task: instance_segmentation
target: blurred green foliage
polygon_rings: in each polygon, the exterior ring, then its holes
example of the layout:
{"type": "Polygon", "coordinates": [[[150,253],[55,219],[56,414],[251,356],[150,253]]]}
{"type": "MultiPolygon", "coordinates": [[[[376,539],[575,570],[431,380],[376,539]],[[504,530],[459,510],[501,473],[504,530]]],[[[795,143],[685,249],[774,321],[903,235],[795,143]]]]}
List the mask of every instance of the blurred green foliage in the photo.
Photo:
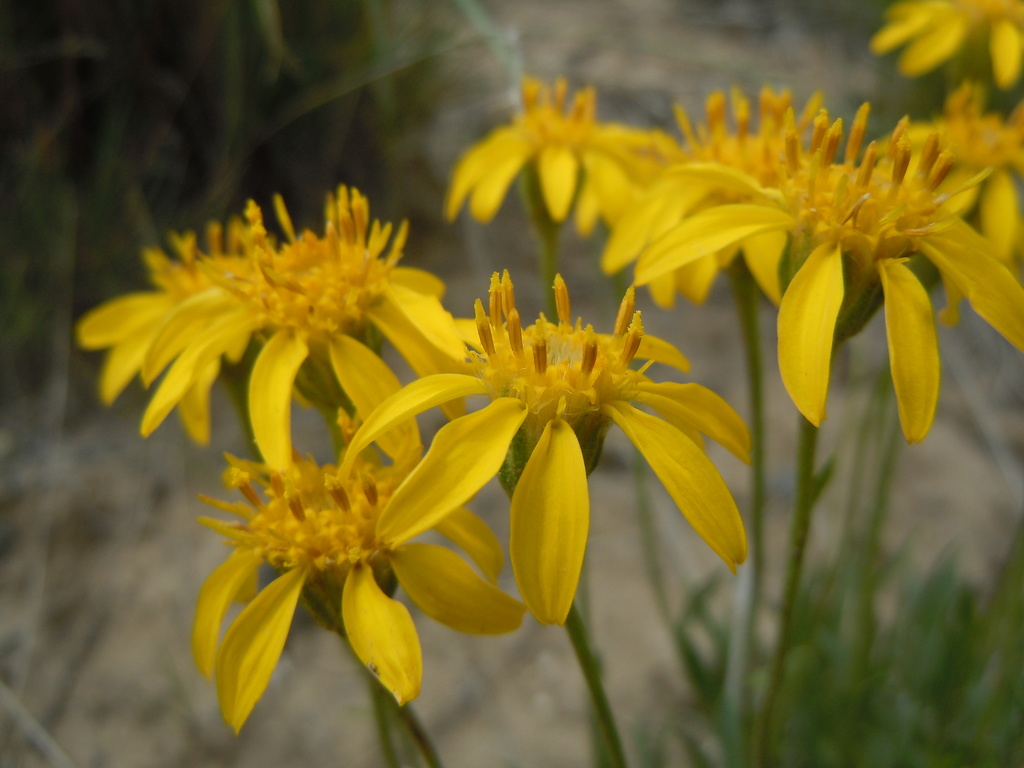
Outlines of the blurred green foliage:
{"type": "Polygon", "coordinates": [[[445,35],[424,5],[375,0],[209,0],[60,0],[0,3],[0,359],[0,393],[26,391],[45,379],[54,343],[65,343],[71,318],[115,294],[144,287],[139,248],[162,243],[169,229],[201,229],[207,220],[241,212],[247,197],[266,203],[275,191],[283,194],[299,224],[315,225],[325,192],[340,182],[358,186],[374,200],[376,214],[384,218],[403,205],[394,198],[408,187],[394,182],[413,151],[404,140],[429,112],[434,85],[430,62],[445,35]]]}

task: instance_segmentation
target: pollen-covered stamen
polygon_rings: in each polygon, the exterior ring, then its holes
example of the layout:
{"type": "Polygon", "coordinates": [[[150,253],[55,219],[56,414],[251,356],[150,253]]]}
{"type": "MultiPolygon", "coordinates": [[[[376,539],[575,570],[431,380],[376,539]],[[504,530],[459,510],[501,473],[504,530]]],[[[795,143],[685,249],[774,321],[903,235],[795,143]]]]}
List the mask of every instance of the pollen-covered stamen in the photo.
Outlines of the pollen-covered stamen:
{"type": "Polygon", "coordinates": [[[554,283],[554,289],[558,318],[560,323],[565,324],[571,324],[571,304],[567,286],[559,273],[555,278],[554,283]]]}
{"type": "Polygon", "coordinates": [[[620,304],[617,315],[614,328],[614,335],[618,337],[626,333],[631,319],[635,310],[635,290],[634,286],[630,286],[627,290],[620,304]]]}
{"type": "Polygon", "coordinates": [[[278,222],[282,230],[290,242],[294,242],[296,238],[295,232],[293,224],[282,197],[280,194],[275,194],[272,199],[278,222]]]}
{"type": "Polygon", "coordinates": [[[522,329],[520,317],[518,310],[513,307],[508,317],[506,324],[506,331],[509,342],[514,354],[518,357],[522,356],[524,350],[523,345],[522,329]]]}
{"type": "Polygon", "coordinates": [[[580,369],[583,379],[588,378],[593,371],[598,355],[598,347],[597,340],[589,335],[584,344],[582,359],[580,365],[580,369]]]}
{"type": "Polygon", "coordinates": [[[489,291],[489,318],[491,326],[495,329],[499,329],[502,321],[502,289],[500,277],[497,272],[492,274],[489,291]]]}
{"type": "Polygon", "coordinates": [[[937,159],[939,154],[940,140],[938,133],[932,132],[927,137],[921,151],[917,169],[917,173],[924,178],[928,178],[933,166],[937,159]]]}
{"type": "Polygon", "coordinates": [[[843,135],[843,124],[841,119],[837,119],[827,131],[823,140],[821,152],[822,160],[822,165],[831,165],[835,157],[843,135]]]}
{"type": "Polygon", "coordinates": [[[285,498],[291,511],[298,521],[303,522],[306,520],[305,512],[298,492],[293,490],[286,493],[285,498]]]}
{"type": "Polygon", "coordinates": [[[508,270],[504,270],[501,281],[502,297],[502,306],[506,317],[510,316],[512,311],[516,308],[514,289],[508,270]]]}
{"type": "Polygon", "coordinates": [[[378,503],[378,494],[376,484],[372,478],[366,475],[360,477],[363,493],[370,505],[375,508],[378,503]]]}
{"type": "Polygon", "coordinates": [[[737,140],[742,144],[748,136],[751,116],[750,102],[739,89],[734,87],[731,92],[733,113],[736,126],[736,130],[737,140]]]}
{"type": "Polygon", "coordinates": [[[726,108],[725,95],[719,91],[715,91],[708,96],[706,100],[706,115],[708,128],[712,136],[722,133],[726,130],[725,120],[726,108]]]}
{"type": "Polygon", "coordinates": [[[280,498],[284,498],[285,494],[285,486],[280,473],[275,471],[271,473],[270,477],[271,487],[276,497],[280,498]]]}
{"type": "Polygon", "coordinates": [[[902,183],[905,177],[911,157],[911,149],[909,140],[903,135],[901,135],[893,152],[892,169],[892,173],[891,180],[893,185],[890,191],[890,196],[895,195],[898,188],[902,183]]]}
{"type": "Polygon", "coordinates": [[[788,110],[786,117],[786,124],[784,141],[785,149],[786,169],[792,177],[797,174],[800,168],[800,141],[795,122],[795,120],[792,110],[788,110]]]}
{"type": "Polygon", "coordinates": [[[844,154],[844,161],[849,164],[854,163],[859,152],[866,132],[867,122],[870,111],[870,105],[865,101],[858,110],[852,123],[844,154]]]}
{"type": "Polygon", "coordinates": [[[643,327],[641,319],[641,313],[637,310],[633,315],[626,334],[621,356],[622,363],[627,366],[634,358],[639,348],[643,334],[643,327]]]}
{"type": "Polygon", "coordinates": [[[816,153],[822,142],[829,127],[829,118],[826,110],[820,110],[813,122],[812,127],[812,132],[808,148],[810,154],[816,153]]]}
{"type": "Polygon", "coordinates": [[[532,348],[534,361],[534,367],[537,374],[543,375],[547,368],[547,359],[548,353],[546,339],[538,339],[533,342],[532,348]]]}
{"type": "Polygon", "coordinates": [[[872,141],[866,149],[859,168],[856,184],[858,189],[863,189],[867,187],[871,179],[872,174],[878,158],[877,142],[872,141]]]}
{"type": "Polygon", "coordinates": [[[324,478],[324,485],[329,494],[341,510],[347,514],[351,512],[351,503],[345,490],[344,485],[337,475],[325,473],[324,478]]]}
{"type": "Polygon", "coordinates": [[[698,146],[698,141],[687,113],[681,106],[675,105],[674,110],[676,121],[689,149],[693,152],[698,146]]]}
{"type": "Polygon", "coordinates": [[[950,150],[945,150],[939,154],[928,181],[928,190],[934,192],[945,179],[954,165],[955,159],[953,154],[950,150]]]}
{"type": "Polygon", "coordinates": [[[901,139],[904,138],[909,122],[908,118],[904,117],[898,122],[891,135],[889,142],[888,153],[891,160],[895,161],[898,148],[901,139]]]}
{"type": "Polygon", "coordinates": [[[230,487],[237,488],[251,505],[258,510],[265,505],[257,493],[251,482],[249,473],[239,469],[233,466],[229,471],[227,480],[230,487]]]}
{"type": "Polygon", "coordinates": [[[493,336],[490,321],[484,312],[482,302],[478,299],[474,303],[475,321],[478,334],[482,347],[488,356],[493,356],[495,352],[493,336]]]}

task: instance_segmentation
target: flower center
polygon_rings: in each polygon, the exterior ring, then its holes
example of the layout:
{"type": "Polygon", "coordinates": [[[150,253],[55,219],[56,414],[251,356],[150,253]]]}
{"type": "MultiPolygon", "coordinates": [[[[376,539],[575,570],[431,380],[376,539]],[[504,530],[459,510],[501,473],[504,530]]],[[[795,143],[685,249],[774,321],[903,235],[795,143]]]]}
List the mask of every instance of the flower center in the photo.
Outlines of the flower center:
{"type": "Polygon", "coordinates": [[[246,510],[247,520],[236,537],[242,545],[250,548],[279,571],[299,566],[324,572],[346,572],[354,562],[368,560],[379,548],[376,541],[376,524],[381,512],[401,478],[390,468],[382,468],[360,461],[345,481],[337,477],[335,467],[328,465],[321,467],[310,460],[298,459],[288,474],[270,473],[261,465],[229,458],[233,466],[228,471],[228,483],[240,491],[255,512],[246,510]],[[254,482],[263,488],[265,499],[255,490],[254,482]]]}
{"type": "Polygon", "coordinates": [[[555,288],[559,322],[551,322],[541,313],[536,323],[524,329],[515,303],[513,284],[506,270],[503,276],[493,275],[489,295],[489,312],[485,312],[481,300],[475,304],[477,330],[483,352],[474,355],[478,374],[489,386],[492,398],[513,397],[520,399],[529,409],[526,426],[529,432],[538,435],[548,421],[559,415],[575,427],[585,418],[595,416],[603,404],[620,398],[638,373],[628,368],[638,350],[643,331],[640,314],[636,311],[633,290],[629,290],[620,307],[614,335],[598,335],[590,325],[583,327],[580,319],[572,324],[569,293],[560,275],[556,277],[555,288]]]}
{"type": "Polygon", "coordinates": [[[249,268],[240,274],[213,267],[219,282],[253,307],[263,317],[265,325],[274,328],[292,328],[305,338],[316,337],[321,341],[334,332],[358,336],[365,328],[367,311],[387,286],[392,268],[400,258],[407,232],[405,223],[400,227],[386,257],[380,258],[391,237],[392,225],[374,221],[370,227],[368,201],[357,191],[341,187],[337,196],[328,199],[326,233],[321,238],[308,230],[296,237],[286,210],[279,198],[275,199],[278,217],[289,241],[278,247],[267,235],[261,209],[251,201],[245,214],[248,224],[247,253],[249,268]]]}
{"type": "Polygon", "coordinates": [[[577,91],[567,109],[568,93],[568,83],[560,77],[553,90],[533,78],[524,78],[522,87],[523,113],[517,118],[536,146],[543,146],[555,143],[564,143],[575,146],[584,143],[594,127],[596,112],[596,93],[592,87],[577,91]]]}

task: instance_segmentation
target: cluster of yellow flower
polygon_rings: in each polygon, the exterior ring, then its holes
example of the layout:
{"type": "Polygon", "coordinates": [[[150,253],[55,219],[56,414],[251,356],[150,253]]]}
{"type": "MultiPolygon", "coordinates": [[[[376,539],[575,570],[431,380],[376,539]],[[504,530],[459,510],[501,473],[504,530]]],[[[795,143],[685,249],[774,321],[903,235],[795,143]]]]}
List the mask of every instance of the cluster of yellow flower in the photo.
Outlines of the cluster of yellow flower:
{"type": "MultiPolygon", "coordinates": [[[[260,208],[251,201],[243,218],[209,228],[204,251],[191,233],[174,239],[176,260],[155,249],[146,253],[154,290],[120,297],[86,314],[77,327],[82,347],[109,350],[100,385],[102,400],[112,402],[135,375],[156,388],[141,423],[146,436],[177,406],[191,437],[208,442],[210,388],[226,366],[241,373],[258,462],[231,458],[226,480],[245,502],[206,501],[241,521],[203,520],[233,546],[233,553],[208,579],[200,595],[193,638],[197,665],[215,676],[224,716],[239,730],[270,679],[300,599],[323,625],[347,637],[355,653],[401,703],[419,694],[422,670],[420,646],[409,611],[392,596],[398,585],[424,613],[462,632],[512,632],[527,609],[542,623],[566,623],[580,578],[589,525],[588,482],[610,425],[617,425],[637,448],[695,530],[732,569],[746,558],[745,530],[730,491],[703,449],[708,436],[746,462],[751,448],[747,426],[723,399],[696,383],[657,382],[645,374],[654,362],[687,372],[689,363],[673,345],[646,334],[630,286],[610,334],[599,333],[572,315],[568,289],[558,276],[553,287],[557,315],[523,326],[509,273],[495,274],[472,319],[455,319],[442,307],[443,283],[436,276],[398,265],[408,230],[371,220],[365,197],[343,186],[327,199],[324,233],[296,232],[281,199],[273,201],[282,238],[268,234],[260,208]],[[464,506],[496,475],[510,496],[510,559],[522,603],[497,588],[504,552],[487,525],[464,506]],[[319,407],[340,439],[333,463],[320,465],[293,449],[290,418],[292,399],[319,407]],[[415,416],[437,405],[451,417],[424,452],[415,416]],[[419,377],[405,387],[380,357],[382,338],[391,343],[419,377]],[[448,548],[412,540],[432,529],[466,553],[473,566],[448,548]],[[249,601],[220,641],[220,627],[232,601],[249,601]],[[257,591],[257,567],[265,562],[280,575],[257,591]],[[467,414],[463,400],[472,396],[489,402],[467,414]]],[[[1024,349],[1024,298],[1017,261],[1024,247],[1015,175],[1024,170],[1024,117],[984,114],[977,91],[967,86],[950,96],[945,115],[928,126],[901,121],[885,139],[867,142],[869,106],[860,107],[847,130],[812,97],[797,115],[790,92],[763,89],[756,114],[741,92],[708,96],[704,123],[676,111],[682,142],[666,133],[598,122],[592,88],[570,97],[564,80],[550,88],[526,78],[520,115],[467,152],[454,171],[445,210],[451,220],[467,200],[474,218],[490,221],[516,177],[527,173],[551,221],[560,224],[575,210],[579,232],[590,233],[599,219],[610,230],[602,265],[611,274],[635,262],[634,285],[647,285],[658,304],[671,307],[676,293],[703,302],[717,273],[740,255],[768,299],[778,306],[779,366],[796,408],[816,427],[824,418],[833,350],[883,306],[900,417],[908,442],[922,441],[930,428],[939,395],[939,356],[929,288],[941,278],[951,321],[961,297],[1016,347],[1024,349]]],[[[873,46],[884,51],[917,37],[900,62],[906,73],[921,73],[951,56],[974,24],[990,25],[996,83],[1008,88],[1019,76],[1022,20],[1018,2],[906,1],[895,6],[873,46]]]]}

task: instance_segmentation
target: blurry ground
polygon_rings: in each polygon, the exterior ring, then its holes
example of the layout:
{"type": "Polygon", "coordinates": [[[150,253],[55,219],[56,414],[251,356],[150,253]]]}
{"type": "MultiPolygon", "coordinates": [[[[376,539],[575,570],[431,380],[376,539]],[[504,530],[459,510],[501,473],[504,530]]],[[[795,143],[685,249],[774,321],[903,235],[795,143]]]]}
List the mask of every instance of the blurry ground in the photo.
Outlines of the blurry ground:
{"type": "MultiPolygon", "coordinates": [[[[204,510],[195,493],[221,494],[219,449],[242,451],[226,400],[216,402],[215,450],[190,446],[172,419],[147,441],[136,436],[144,395],[134,390],[103,412],[59,374],[30,399],[0,407],[0,732],[0,766],[162,767],[197,766],[352,767],[381,765],[363,680],[332,637],[299,618],[272,684],[237,739],[219,717],[214,688],[198,675],[190,658],[189,639],[195,596],[204,578],[224,556],[217,536],[193,522],[204,510]]],[[[556,3],[527,0],[493,6],[503,43],[531,74],[597,85],[602,117],[667,127],[674,99],[696,110],[709,89],[739,84],[752,93],[765,82],[792,87],[800,100],[821,87],[833,112],[847,114],[879,85],[863,39],[843,28],[847,19],[823,17],[816,4],[647,0],[556,3]]],[[[910,546],[913,561],[926,564],[955,546],[972,576],[987,575],[1021,506],[1020,465],[1024,450],[1021,357],[975,322],[941,332],[945,370],[938,420],[926,443],[901,453],[889,547],[910,546]]],[[[587,705],[565,633],[530,620],[513,636],[484,639],[458,635],[419,616],[425,662],[424,691],[416,706],[448,766],[587,766],[587,705]]],[[[612,700],[627,739],[658,732],[673,704],[685,698],[668,634],[655,618],[633,508],[628,444],[613,432],[603,465],[590,482],[594,510],[588,554],[592,615],[612,700]]],[[[463,218],[453,227],[410,236],[409,262],[438,272],[448,280],[447,306],[458,315],[467,315],[493,269],[511,268],[525,317],[538,309],[532,241],[514,198],[487,229],[463,218]]],[[[511,79],[479,37],[467,31],[465,41],[439,63],[467,86],[440,106],[423,139],[432,173],[442,181],[460,151],[509,114],[511,79]]],[[[719,392],[746,414],[742,363],[730,297],[721,283],[706,307],[644,312],[648,330],[677,342],[693,362],[693,378],[719,392]]],[[[794,419],[775,370],[769,369],[770,572],[777,570],[789,497],[794,419]]],[[[675,595],[712,573],[731,578],[656,488],[660,553],[675,595]]],[[[563,259],[576,313],[610,324],[616,297],[594,278],[594,254],[568,236],[563,259]]],[[[853,430],[862,389],[846,400],[838,380],[824,440],[853,430]]],[[[839,525],[842,488],[815,520],[813,548],[827,552],[839,525]]],[[[747,476],[739,463],[717,450],[714,456],[744,509],[747,476]]],[[[501,490],[488,488],[474,506],[503,534],[501,490]]],[[[853,357],[876,359],[882,338],[876,323],[853,357]]],[[[54,338],[67,342],[71,326],[56,312],[54,338]]],[[[774,319],[764,308],[768,337],[774,319]]]]}

